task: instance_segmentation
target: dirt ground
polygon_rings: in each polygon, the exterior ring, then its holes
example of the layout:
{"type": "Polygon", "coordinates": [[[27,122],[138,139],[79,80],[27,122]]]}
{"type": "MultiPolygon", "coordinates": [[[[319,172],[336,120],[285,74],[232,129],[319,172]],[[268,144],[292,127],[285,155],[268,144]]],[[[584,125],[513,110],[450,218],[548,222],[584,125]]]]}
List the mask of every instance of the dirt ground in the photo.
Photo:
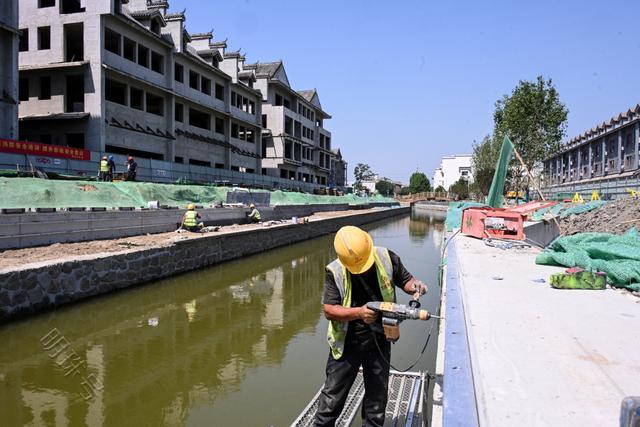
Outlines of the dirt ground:
{"type": "MultiPolygon", "coordinates": [[[[0,269],[38,263],[43,263],[53,260],[64,261],[76,259],[87,255],[125,253],[140,250],[167,246],[171,246],[174,242],[182,240],[203,238],[212,234],[223,234],[259,228],[283,226],[291,223],[287,221],[280,222],[268,221],[264,223],[256,224],[233,225],[221,227],[218,231],[209,233],[170,232],[135,236],[117,239],[101,240],[73,243],[58,243],[46,246],[13,250],[0,251],[0,269]]],[[[309,222],[373,211],[370,209],[365,210],[354,210],[316,213],[308,218],[309,222]]]]}
{"type": "Polygon", "coordinates": [[[572,215],[561,220],[560,223],[564,235],[570,235],[582,232],[604,232],[616,234],[622,234],[634,226],[640,231],[640,198],[627,197],[609,203],[591,211],[580,215],[572,215]]]}

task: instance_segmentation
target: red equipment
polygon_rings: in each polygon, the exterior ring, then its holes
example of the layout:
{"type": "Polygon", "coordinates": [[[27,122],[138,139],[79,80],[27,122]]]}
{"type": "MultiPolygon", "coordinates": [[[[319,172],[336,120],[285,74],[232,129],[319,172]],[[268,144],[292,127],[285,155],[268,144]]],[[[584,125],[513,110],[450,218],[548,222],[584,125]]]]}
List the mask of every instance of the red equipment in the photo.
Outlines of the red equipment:
{"type": "Polygon", "coordinates": [[[497,208],[475,207],[470,207],[463,211],[461,230],[463,234],[475,237],[482,239],[486,237],[493,238],[502,239],[525,240],[523,224],[527,216],[517,212],[511,212],[505,209],[497,208]]]}

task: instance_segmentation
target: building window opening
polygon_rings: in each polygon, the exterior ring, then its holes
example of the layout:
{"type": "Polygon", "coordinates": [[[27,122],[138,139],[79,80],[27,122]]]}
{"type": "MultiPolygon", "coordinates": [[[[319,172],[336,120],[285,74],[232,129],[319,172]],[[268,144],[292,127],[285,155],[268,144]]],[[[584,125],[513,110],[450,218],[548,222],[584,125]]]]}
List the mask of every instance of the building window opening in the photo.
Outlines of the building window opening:
{"type": "Polygon", "coordinates": [[[156,34],[156,35],[160,35],[161,29],[159,28],[161,28],[160,24],[157,19],[153,19],[155,20],[152,20],[150,28],[152,32],[156,34]]]}
{"type": "Polygon", "coordinates": [[[207,95],[211,95],[211,80],[207,78],[203,77],[201,77],[201,92],[207,95]]]}
{"type": "Polygon", "coordinates": [[[247,129],[246,132],[246,141],[251,143],[255,142],[255,140],[254,131],[251,129],[247,129]]]}
{"type": "Polygon", "coordinates": [[[175,63],[174,70],[174,77],[175,81],[182,83],[184,82],[184,68],[181,64],[175,63]]]}
{"type": "Polygon", "coordinates": [[[223,163],[215,163],[215,168],[218,169],[223,169],[225,168],[223,163]]]}
{"type": "Polygon", "coordinates": [[[189,85],[192,89],[199,90],[199,74],[193,71],[189,71],[189,85]]]}
{"type": "Polygon", "coordinates": [[[84,12],[85,8],[81,6],[81,0],[61,0],[61,14],[68,14],[84,12]]]}
{"type": "Polygon", "coordinates": [[[123,105],[127,105],[126,100],[126,95],[127,87],[125,84],[109,79],[105,79],[105,99],[111,102],[114,102],[123,105]]]}
{"type": "Polygon", "coordinates": [[[238,166],[232,166],[229,168],[233,171],[240,172],[240,167],[238,166]]]}
{"type": "Polygon", "coordinates": [[[176,163],[180,163],[180,164],[184,163],[184,158],[180,156],[175,156],[174,158],[174,162],[176,163]]]}
{"type": "Polygon", "coordinates": [[[149,49],[142,45],[138,45],[138,64],[146,68],[149,68],[149,49]]]}
{"type": "Polygon", "coordinates": [[[140,89],[131,87],[130,90],[130,107],[134,109],[140,110],[144,111],[144,103],[143,105],[144,94],[142,90],[140,89]]]}
{"type": "Polygon", "coordinates": [[[29,30],[27,29],[22,29],[20,30],[19,39],[19,52],[24,52],[29,50],[29,30]]]}
{"type": "Polygon", "coordinates": [[[203,161],[195,159],[189,159],[189,164],[197,166],[210,167],[211,167],[211,162],[207,161],[203,161]]]}
{"type": "Polygon", "coordinates": [[[161,55],[157,53],[152,51],[151,54],[151,69],[156,72],[160,74],[164,74],[164,70],[163,63],[164,57],[161,55]]]}
{"type": "Polygon", "coordinates": [[[108,28],[105,28],[105,36],[104,47],[106,50],[115,54],[120,55],[120,35],[114,31],[108,28]]]}
{"type": "Polygon", "coordinates": [[[84,149],[85,147],[85,140],[84,133],[70,133],[65,135],[66,141],[66,145],[70,147],[80,149],[84,149]]]}
{"type": "Polygon", "coordinates": [[[41,100],[47,100],[51,99],[51,77],[49,76],[42,76],[44,77],[40,77],[40,91],[38,99],[41,100]]]}
{"type": "Polygon", "coordinates": [[[146,93],[146,110],[148,113],[160,116],[164,116],[164,98],[150,93],[146,93]]]}
{"type": "Polygon", "coordinates": [[[268,115],[264,114],[262,116],[262,127],[266,129],[267,127],[267,116],[268,115]]]}
{"type": "Polygon", "coordinates": [[[44,8],[51,7],[55,6],[55,0],[38,0],[38,8],[44,8]]]}
{"type": "Polygon", "coordinates": [[[215,95],[216,99],[223,101],[224,101],[224,86],[219,84],[215,84],[215,95]]]}
{"type": "Polygon", "coordinates": [[[184,119],[184,108],[183,104],[177,103],[175,105],[175,120],[179,122],[183,123],[184,119]]]}
{"type": "Polygon", "coordinates": [[[293,126],[293,121],[291,118],[287,117],[285,117],[285,133],[291,135],[293,134],[292,130],[293,126]]]}
{"type": "Polygon", "coordinates": [[[38,30],[38,50],[46,50],[50,49],[50,27],[48,26],[46,27],[39,27],[38,30]]]}
{"type": "Polygon", "coordinates": [[[288,159],[293,159],[293,149],[292,145],[293,145],[291,141],[286,141],[285,144],[284,157],[288,159]]]}
{"type": "Polygon", "coordinates": [[[27,78],[20,78],[19,81],[19,101],[28,101],[29,99],[29,79],[27,78]]]}
{"type": "Polygon", "coordinates": [[[123,57],[128,60],[135,63],[136,61],[136,42],[125,37],[123,39],[123,57]]]}
{"type": "Polygon", "coordinates": [[[278,106],[282,106],[283,104],[283,97],[281,95],[277,94],[275,96],[275,105],[278,106]]]}
{"type": "Polygon", "coordinates": [[[235,138],[239,138],[239,128],[238,124],[234,123],[232,123],[231,128],[231,137],[235,138]]]}
{"type": "Polygon", "coordinates": [[[189,125],[203,129],[210,130],[211,124],[210,114],[206,113],[190,108],[189,111],[189,125]]]}
{"type": "Polygon", "coordinates": [[[66,77],[66,103],[65,101],[66,112],[84,112],[84,75],[70,75],[66,77]]]}
{"type": "Polygon", "coordinates": [[[215,132],[220,134],[224,134],[225,128],[224,123],[224,119],[217,117],[215,119],[215,132]]]}
{"type": "Polygon", "coordinates": [[[74,24],[68,24],[64,25],[65,53],[65,58],[66,62],[80,61],[84,60],[84,38],[83,23],[78,23],[74,24]]]}

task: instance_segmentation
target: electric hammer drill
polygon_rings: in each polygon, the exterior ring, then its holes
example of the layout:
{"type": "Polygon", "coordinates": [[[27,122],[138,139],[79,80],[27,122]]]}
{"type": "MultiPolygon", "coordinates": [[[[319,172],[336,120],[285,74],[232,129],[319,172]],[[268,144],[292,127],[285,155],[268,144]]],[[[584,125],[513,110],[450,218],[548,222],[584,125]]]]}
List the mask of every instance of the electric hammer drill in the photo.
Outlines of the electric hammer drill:
{"type": "Polygon", "coordinates": [[[389,341],[394,342],[398,340],[400,335],[399,330],[399,326],[402,321],[408,319],[412,319],[427,320],[432,317],[437,317],[432,315],[426,310],[420,310],[418,301],[412,300],[409,306],[395,303],[375,301],[367,303],[367,308],[380,313],[382,317],[382,322],[385,336],[389,341]]]}

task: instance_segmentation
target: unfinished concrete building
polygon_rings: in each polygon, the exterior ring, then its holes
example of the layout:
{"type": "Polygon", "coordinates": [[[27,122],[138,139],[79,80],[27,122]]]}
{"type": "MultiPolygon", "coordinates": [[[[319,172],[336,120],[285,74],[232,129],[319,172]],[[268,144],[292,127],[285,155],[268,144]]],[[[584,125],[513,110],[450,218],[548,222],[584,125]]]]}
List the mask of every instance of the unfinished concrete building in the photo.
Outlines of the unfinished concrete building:
{"type": "Polygon", "coordinates": [[[331,164],[331,133],[324,128],[324,120],[332,118],[322,108],[317,91],[313,90],[296,91],[292,89],[282,62],[276,62],[245,64],[242,70],[254,72],[257,80],[254,86],[262,92],[262,159],[263,174],[288,179],[328,186],[331,164]]]}
{"type": "Polygon", "coordinates": [[[242,70],[243,56],[238,52],[226,52],[226,42],[214,42],[211,33],[191,34],[185,29],[185,13],[170,13],[168,1],[134,0],[20,0],[20,139],[87,149],[92,151],[122,154],[172,162],[252,173],[261,172],[261,93],[253,87],[255,73],[242,70]]]}
{"type": "Polygon", "coordinates": [[[569,193],[580,192],[587,197],[594,189],[604,196],[615,198],[628,194],[627,188],[640,190],[640,170],[639,166],[640,148],[640,103],[633,108],[583,133],[567,142],[559,153],[543,161],[543,187],[548,194],[569,193]]]}
{"type": "Polygon", "coordinates": [[[0,138],[13,139],[17,139],[18,135],[18,49],[19,40],[18,19],[18,0],[2,0],[0,3],[0,51],[2,54],[2,61],[0,61],[0,138]]]}
{"type": "Polygon", "coordinates": [[[329,180],[329,186],[333,188],[344,189],[347,185],[347,162],[343,158],[340,149],[331,149],[332,154],[330,171],[329,180]]]}

